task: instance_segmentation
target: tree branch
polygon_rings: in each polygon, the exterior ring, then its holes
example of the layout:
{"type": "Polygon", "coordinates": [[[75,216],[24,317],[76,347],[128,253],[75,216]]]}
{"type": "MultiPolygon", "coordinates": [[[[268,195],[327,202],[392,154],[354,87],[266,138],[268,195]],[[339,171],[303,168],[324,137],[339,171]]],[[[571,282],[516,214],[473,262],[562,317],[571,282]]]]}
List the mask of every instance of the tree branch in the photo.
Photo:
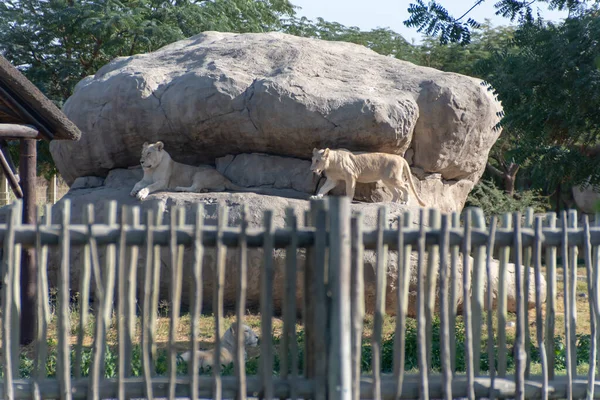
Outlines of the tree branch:
{"type": "Polygon", "coordinates": [[[515,177],[518,172],[520,168],[520,165],[515,163],[511,163],[508,169],[508,174],[509,172],[510,176],[515,177]]]}
{"type": "Polygon", "coordinates": [[[478,0],[473,6],[462,15],[458,18],[454,20],[457,22],[459,21],[463,18],[468,14],[476,7],[485,1],[486,0],[478,0]]]}
{"type": "Polygon", "coordinates": [[[488,162],[486,165],[486,170],[496,177],[503,179],[505,175],[502,171],[492,165],[488,162]]]}

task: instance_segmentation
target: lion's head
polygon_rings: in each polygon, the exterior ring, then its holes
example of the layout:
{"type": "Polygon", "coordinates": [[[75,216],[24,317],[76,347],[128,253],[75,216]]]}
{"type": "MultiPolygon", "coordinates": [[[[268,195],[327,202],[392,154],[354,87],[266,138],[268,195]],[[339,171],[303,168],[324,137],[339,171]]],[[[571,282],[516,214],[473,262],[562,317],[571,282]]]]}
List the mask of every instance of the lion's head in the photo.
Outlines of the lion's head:
{"type": "MultiPolygon", "coordinates": [[[[242,324],[242,327],[244,331],[244,345],[247,347],[254,347],[258,346],[259,342],[259,338],[257,334],[248,325],[242,324]]],[[[225,342],[229,342],[233,345],[236,341],[237,333],[237,322],[234,322],[230,327],[225,333],[223,339],[225,342]]]]}
{"type": "Polygon", "coordinates": [[[145,169],[152,169],[157,167],[162,161],[164,154],[164,143],[160,141],[150,144],[146,141],[143,145],[140,162],[141,166],[145,169]]]}
{"type": "Polygon", "coordinates": [[[311,171],[314,173],[319,175],[329,167],[329,160],[330,150],[329,148],[323,149],[318,149],[314,148],[313,151],[312,158],[311,171]]]}

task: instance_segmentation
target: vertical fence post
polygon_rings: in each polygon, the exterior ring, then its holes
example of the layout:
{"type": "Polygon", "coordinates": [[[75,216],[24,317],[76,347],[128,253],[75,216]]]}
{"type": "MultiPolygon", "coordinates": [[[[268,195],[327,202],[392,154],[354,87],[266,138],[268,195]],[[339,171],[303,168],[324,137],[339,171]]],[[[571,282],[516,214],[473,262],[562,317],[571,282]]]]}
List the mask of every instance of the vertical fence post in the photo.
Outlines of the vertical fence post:
{"type": "Polygon", "coordinates": [[[326,398],[327,345],[324,333],[324,324],[327,324],[327,310],[325,306],[325,276],[327,225],[326,201],[322,200],[311,200],[309,221],[310,225],[316,228],[313,248],[307,248],[305,274],[305,313],[304,317],[305,323],[305,361],[306,377],[316,381],[314,397],[315,400],[320,400],[326,398]]]}
{"type": "Polygon", "coordinates": [[[8,180],[4,174],[0,171],[0,206],[4,206],[10,204],[10,195],[8,187],[8,180]]]}
{"type": "MultiPolygon", "coordinates": [[[[548,379],[553,381],[555,372],[555,361],[553,356],[555,344],[555,319],[557,300],[556,296],[557,290],[556,276],[557,256],[557,247],[553,246],[547,246],[545,257],[547,294],[546,299],[546,314],[545,331],[546,329],[545,342],[546,354],[551,356],[547,357],[548,365],[548,379]]],[[[546,223],[549,228],[556,228],[556,213],[546,213],[546,223]]]]}
{"type": "MultiPolygon", "coordinates": [[[[387,269],[388,247],[384,242],[384,233],[388,219],[386,206],[380,206],[378,212],[376,238],[376,252],[375,281],[376,291],[373,320],[373,328],[371,336],[371,345],[372,353],[371,366],[373,377],[373,388],[372,395],[375,400],[381,398],[381,369],[382,347],[382,335],[385,310],[387,275],[387,269]]],[[[336,239],[332,235],[332,241],[336,239]]]]}
{"type": "MultiPolygon", "coordinates": [[[[528,299],[524,299],[524,291],[523,278],[524,268],[522,264],[522,243],[521,216],[521,212],[515,212],[513,216],[514,232],[513,241],[514,253],[516,297],[516,314],[517,318],[516,325],[517,330],[515,341],[515,367],[516,399],[524,400],[525,396],[525,377],[526,361],[525,338],[525,315],[528,299]]],[[[529,270],[524,273],[529,273],[529,270]]]]}
{"type": "Polygon", "coordinates": [[[429,400],[429,378],[427,362],[427,346],[428,348],[426,329],[425,306],[426,287],[424,257],[425,259],[426,238],[425,221],[423,208],[419,212],[419,233],[417,245],[418,254],[417,267],[417,284],[418,288],[417,297],[417,359],[419,371],[419,398],[425,400],[429,400]]]}
{"type": "MultiPolygon", "coordinates": [[[[473,336],[473,360],[474,358],[473,370],[476,377],[480,372],[481,344],[484,306],[484,294],[485,290],[484,286],[486,254],[487,250],[485,246],[476,246],[473,250],[473,259],[472,274],[471,301],[473,336]]],[[[479,208],[469,208],[472,215],[474,228],[484,230],[486,229],[486,223],[483,211],[479,208]]]]}
{"type": "Polygon", "coordinates": [[[328,284],[331,295],[330,310],[329,309],[330,328],[328,332],[329,353],[328,372],[328,398],[350,400],[351,396],[351,373],[352,369],[350,344],[351,340],[350,273],[350,201],[348,197],[330,197],[330,262],[328,270],[329,279],[328,284]]]}
{"type": "Polygon", "coordinates": [[[361,212],[352,218],[351,225],[352,277],[351,284],[352,344],[351,346],[353,367],[352,378],[352,395],[353,400],[360,400],[360,386],[361,364],[362,336],[365,311],[364,288],[364,258],[363,235],[363,220],[361,212]]]}
{"type": "MultiPolygon", "coordinates": [[[[572,348],[571,354],[571,373],[573,377],[577,377],[577,353],[576,349],[577,345],[577,335],[576,331],[577,319],[577,286],[578,250],[578,245],[570,245],[568,254],[570,267],[569,271],[568,280],[563,281],[566,287],[567,285],[569,289],[564,296],[568,296],[570,312],[569,314],[570,324],[570,343],[567,344],[572,348]]],[[[576,210],[569,210],[567,222],[568,224],[568,228],[576,230],[578,229],[577,212],[576,210]]]]}
{"type": "MultiPolygon", "coordinates": [[[[505,349],[507,341],[506,335],[507,313],[507,266],[510,259],[510,246],[499,247],[498,291],[497,304],[497,337],[499,349],[505,349]]],[[[498,351],[498,364],[497,373],[498,377],[503,378],[506,376],[507,368],[507,355],[505,351],[498,351]]],[[[512,218],[510,214],[506,213],[502,215],[502,227],[505,229],[512,229],[512,218]]],[[[517,265],[514,270],[517,271],[517,265]]]]}
{"type": "Polygon", "coordinates": [[[2,352],[3,378],[4,390],[1,394],[4,399],[14,399],[14,393],[13,380],[18,376],[16,368],[18,357],[12,344],[18,340],[16,329],[18,328],[18,324],[12,323],[12,314],[15,310],[13,304],[17,288],[15,286],[15,235],[15,225],[20,223],[20,215],[17,208],[20,207],[19,201],[9,209],[9,213],[7,217],[7,228],[4,240],[4,248],[2,264],[2,289],[1,293],[2,305],[2,352]]]}
{"type": "Polygon", "coordinates": [[[47,196],[47,202],[51,204],[56,204],[57,200],[57,176],[56,174],[52,176],[52,178],[48,181],[47,196]]]}
{"type": "Polygon", "coordinates": [[[404,230],[409,227],[412,220],[410,212],[406,212],[398,217],[397,238],[397,247],[398,245],[397,257],[398,279],[399,285],[397,289],[397,313],[394,340],[394,373],[396,377],[396,399],[401,398],[403,388],[405,371],[406,347],[406,317],[408,308],[410,272],[411,270],[410,265],[412,249],[412,245],[405,245],[404,230]]]}
{"type": "MultiPolygon", "coordinates": [[[[25,345],[30,344],[35,339],[35,331],[36,289],[37,271],[36,273],[35,250],[33,247],[29,247],[22,246],[20,283],[21,307],[22,317],[20,323],[20,344],[25,345]]],[[[32,225],[36,223],[36,140],[28,139],[20,141],[20,163],[19,168],[21,176],[21,186],[23,190],[23,206],[22,223],[32,225]]]]}
{"type": "MultiPolygon", "coordinates": [[[[426,247],[427,251],[426,282],[425,307],[426,337],[428,343],[432,343],[433,333],[432,323],[435,309],[436,289],[439,268],[438,245],[431,245],[426,247]]],[[[439,210],[432,208],[429,212],[428,222],[431,229],[439,231],[441,222],[441,218],[439,210]]],[[[432,346],[427,346],[427,362],[428,372],[432,372],[432,346]]]]}

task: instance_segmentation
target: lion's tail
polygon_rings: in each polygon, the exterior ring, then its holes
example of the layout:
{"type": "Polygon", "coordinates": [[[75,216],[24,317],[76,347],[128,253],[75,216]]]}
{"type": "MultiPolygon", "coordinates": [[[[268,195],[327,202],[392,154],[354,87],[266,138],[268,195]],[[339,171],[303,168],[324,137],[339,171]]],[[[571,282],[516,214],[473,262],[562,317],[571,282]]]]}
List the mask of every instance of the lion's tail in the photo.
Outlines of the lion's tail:
{"type": "Polygon", "coordinates": [[[406,165],[405,172],[407,176],[407,179],[414,195],[418,202],[420,206],[425,207],[426,207],[426,203],[422,200],[418,194],[414,185],[412,174],[410,170],[410,168],[407,163],[406,165]]]}

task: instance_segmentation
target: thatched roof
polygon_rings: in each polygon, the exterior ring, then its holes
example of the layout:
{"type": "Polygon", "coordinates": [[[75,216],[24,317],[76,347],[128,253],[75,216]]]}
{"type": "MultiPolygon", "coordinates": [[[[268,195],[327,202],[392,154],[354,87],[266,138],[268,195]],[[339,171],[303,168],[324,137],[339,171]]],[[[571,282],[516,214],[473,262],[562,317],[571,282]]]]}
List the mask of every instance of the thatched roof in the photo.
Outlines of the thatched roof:
{"type": "Polygon", "coordinates": [[[37,128],[45,140],[79,140],[81,133],[77,127],[50,100],[17,69],[8,62],[4,57],[0,55],[0,123],[15,123],[31,125],[37,128]]]}

